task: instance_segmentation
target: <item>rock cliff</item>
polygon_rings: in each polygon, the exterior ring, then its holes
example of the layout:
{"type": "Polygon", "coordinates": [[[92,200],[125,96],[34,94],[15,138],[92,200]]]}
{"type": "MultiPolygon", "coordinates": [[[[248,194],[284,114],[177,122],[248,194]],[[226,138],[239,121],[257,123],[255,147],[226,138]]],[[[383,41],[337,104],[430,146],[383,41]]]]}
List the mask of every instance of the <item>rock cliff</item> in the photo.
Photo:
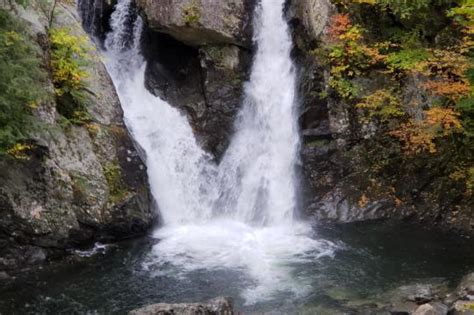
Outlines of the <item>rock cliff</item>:
{"type": "MultiPolygon", "coordinates": [[[[58,112],[54,96],[36,106],[33,113],[40,126],[30,137],[32,146],[27,159],[1,158],[0,164],[0,270],[14,269],[37,263],[62,255],[71,247],[101,240],[110,241],[145,232],[152,223],[154,216],[152,211],[145,168],[124,125],[119,101],[112,83],[96,51],[92,48],[89,58],[87,84],[89,90],[86,97],[87,110],[91,118],[86,125],[64,124],[65,120],[58,112]]],[[[48,35],[48,21],[35,2],[25,8],[19,7],[13,9],[7,8],[25,27],[44,62],[44,69],[48,69],[49,50],[48,35]]],[[[87,38],[77,18],[74,7],[59,4],[51,28],[65,27],[77,36],[87,38]]],[[[52,94],[53,86],[49,79],[43,88],[52,94]]],[[[93,42],[87,44],[93,47],[93,42]]]]}

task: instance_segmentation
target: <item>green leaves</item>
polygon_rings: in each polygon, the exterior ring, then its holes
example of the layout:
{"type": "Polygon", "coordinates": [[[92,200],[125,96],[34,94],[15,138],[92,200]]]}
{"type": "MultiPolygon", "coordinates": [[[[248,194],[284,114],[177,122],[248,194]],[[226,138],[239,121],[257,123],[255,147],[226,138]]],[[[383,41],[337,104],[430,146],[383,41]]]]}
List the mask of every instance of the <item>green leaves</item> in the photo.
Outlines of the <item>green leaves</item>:
{"type": "Polygon", "coordinates": [[[86,85],[84,80],[88,75],[85,67],[88,63],[88,53],[90,49],[87,45],[87,39],[83,37],[71,35],[69,29],[65,28],[50,29],[51,53],[51,65],[55,90],[58,100],[58,111],[65,117],[75,124],[80,124],[87,123],[91,117],[87,114],[85,101],[86,99],[85,94],[86,85]]]}
{"type": "Polygon", "coordinates": [[[32,110],[45,96],[42,83],[46,80],[46,73],[42,68],[41,60],[31,40],[17,21],[6,11],[0,9],[0,72],[2,75],[0,82],[0,156],[4,155],[19,142],[28,139],[28,134],[32,128],[34,119],[31,113],[32,110]]]}
{"type": "Polygon", "coordinates": [[[425,49],[421,48],[419,49],[403,49],[397,52],[390,53],[387,57],[386,62],[389,69],[394,70],[405,70],[418,69],[421,62],[428,60],[432,55],[425,49]]]}

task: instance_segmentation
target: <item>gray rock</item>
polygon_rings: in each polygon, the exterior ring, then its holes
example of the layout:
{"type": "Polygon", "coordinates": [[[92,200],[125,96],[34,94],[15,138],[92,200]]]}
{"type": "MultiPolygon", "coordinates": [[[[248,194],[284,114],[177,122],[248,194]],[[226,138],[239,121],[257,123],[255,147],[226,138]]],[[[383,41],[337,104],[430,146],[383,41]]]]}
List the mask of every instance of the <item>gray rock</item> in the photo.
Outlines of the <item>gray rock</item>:
{"type": "Polygon", "coordinates": [[[46,260],[47,256],[45,250],[39,247],[38,247],[33,246],[28,248],[25,254],[27,258],[27,262],[32,265],[35,264],[40,264],[44,262],[46,260]]]}
{"type": "Polygon", "coordinates": [[[451,310],[450,309],[450,314],[455,315],[474,315],[474,302],[470,301],[461,301],[461,300],[455,302],[451,310]]]}
{"type": "MultiPolygon", "coordinates": [[[[54,97],[40,104],[34,113],[44,127],[30,136],[36,145],[29,160],[19,161],[0,159],[0,227],[2,231],[0,256],[4,258],[0,264],[0,269],[16,269],[26,265],[40,264],[47,259],[49,251],[65,251],[69,246],[101,239],[112,240],[145,232],[155,219],[151,208],[146,172],[123,122],[121,107],[113,85],[100,59],[93,42],[89,41],[90,50],[87,84],[89,88],[87,95],[87,109],[93,120],[88,125],[63,127],[60,123],[61,118],[56,108],[54,97]]],[[[25,10],[19,10],[18,16],[35,39],[47,38],[47,21],[33,1],[25,10]]],[[[81,27],[73,6],[58,4],[53,23],[53,27],[66,27],[75,35],[88,38],[81,27]]],[[[48,51],[38,43],[33,42],[47,60],[48,51]]],[[[52,82],[45,82],[45,91],[53,91],[52,82]]]]}
{"type": "Polygon", "coordinates": [[[448,308],[447,306],[443,304],[438,302],[433,302],[435,303],[430,303],[424,304],[418,307],[413,313],[413,315],[444,315],[448,314],[448,308]]]}
{"type": "Polygon", "coordinates": [[[427,284],[417,284],[413,286],[409,286],[405,287],[406,291],[411,293],[408,296],[408,300],[411,301],[416,302],[420,304],[422,303],[426,303],[433,300],[435,296],[433,291],[433,287],[431,285],[427,284]]]}
{"type": "Polygon", "coordinates": [[[194,46],[198,46],[218,44],[233,44],[243,46],[249,46],[251,43],[251,34],[248,27],[251,21],[253,0],[233,0],[225,1],[203,0],[171,0],[165,1],[143,0],[138,0],[137,5],[143,13],[150,27],[156,31],[168,34],[182,42],[194,46]]]}
{"type": "Polygon", "coordinates": [[[291,11],[289,16],[294,19],[298,19],[310,40],[318,40],[324,33],[330,17],[334,10],[333,6],[329,0],[292,0],[290,6],[291,11]]]}
{"type": "Polygon", "coordinates": [[[474,273],[471,273],[465,276],[464,276],[459,285],[456,291],[458,298],[463,300],[474,301],[474,273]]]}
{"type": "Polygon", "coordinates": [[[230,315],[234,314],[232,299],[225,297],[219,297],[214,299],[210,300],[205,303],[186,303],[174,304],[160,303],[147,306],[129,312],[129,315],[230,315]]]}
{"type": "Polygon", "coordinates": [[[413,302],[404,301],[402,302],[397,302],[395,303],[391,306],[389,311],[391,315],[410,315],[417,308],[417,304],[413,302]]]}
{"type": "Polygon", "coordinates": [[[152,32],[150,44],[144,51],[148,61],[146,73],[146,86],[153,94],[157,95],[186,114],[201,145],[206,151],[211,152],[218,156],[224,151],[233,132],[234,121],[242,100],[243,82],[247,79],[251,58],[250,53],[238,46],[225,44],[204,46],[197,49],[183,44],[173,39],[158,33],[152,32]]]}

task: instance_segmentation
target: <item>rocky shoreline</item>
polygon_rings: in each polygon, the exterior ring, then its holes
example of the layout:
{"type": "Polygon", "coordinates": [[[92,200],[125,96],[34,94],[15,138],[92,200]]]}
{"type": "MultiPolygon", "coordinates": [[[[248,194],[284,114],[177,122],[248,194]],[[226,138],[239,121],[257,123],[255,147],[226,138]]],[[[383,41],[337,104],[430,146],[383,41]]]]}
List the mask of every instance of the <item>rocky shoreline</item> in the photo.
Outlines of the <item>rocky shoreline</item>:
{"type": "MultiPolygon", "coordinates": [[[[387,315],[474,315],[474,272],[465,276],[454,291],[449,292],[442,284],[435,285],[431,284],[416,284],[403,286],[389,292],[384,293],[369,300],[346,300],[341,296],[338,302],[345,311],[333,309],[303,309],[298,313],[305,314],[328,314],[339,315],[346,314],[387,315]]],[[[232,298],[224,297],[219,297],[203,303],[189,303],[169,304],[165,303],[153,304],[131,311],[128,315],[231,315],[240,313],[234,310],[232,298]]],[[[278,309],[270,312],[256,313],[254,314],[282,314],[278,309]]]]}

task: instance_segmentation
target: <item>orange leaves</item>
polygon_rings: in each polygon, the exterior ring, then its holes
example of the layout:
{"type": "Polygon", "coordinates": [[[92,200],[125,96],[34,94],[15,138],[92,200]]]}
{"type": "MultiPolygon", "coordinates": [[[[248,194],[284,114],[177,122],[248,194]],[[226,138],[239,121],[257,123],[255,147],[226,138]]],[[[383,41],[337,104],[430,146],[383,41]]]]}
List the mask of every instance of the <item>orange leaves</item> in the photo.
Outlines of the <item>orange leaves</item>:
{"type": "Polygon", "coordinates": [[[332,15],[329,25],[328,35],[330,40],[339,40],[341,36],[347,32],[352,26],[349,15],[347,14],[337,14],[333,16],[332,15]]]}
{"type": "Polygon", "coordinates": [[[465,72],[470,66],[469,60],[467,58],[454,48],[453,49],[447,50],[434,49],[430,50],[431,54],[433,55],[428,62],[426,66],[427,66],[428,74],[441,76],[453,78],[454,77],[463,77],[465,72]]]}
{"type": "Polygon", "coordinates": [[[469,95],[471,89],[470,85],[465,77],[465,74],[470,65],[468,59],[461,54],[454,51],[440,50],[432,50],[433,56],[426,64],[427,72],[424,74],[435,79],[429,80],[422,86],[435,95],[445,97],[455,102],[464,97],[469,95]]]}
{"type": "Polygon", "coordinates": [[[462,126],[459,118],[461,114],[450,108],[442,108],[437,107],[424,111],[426,118],[422,120],[416,120],[412,119],[401,125],[399,129],[392,131],[390,134],[403,142],[406,153],[411,154],[422,153],[420,152],[427,151],[430,153],[436,153],[437,151],[435,142],[436,138],[448,136],[453,133],[462,131],[462,126]]]}
{"type": "Polygon", "coordinates": [[[436,153],[436,147],[433,141],[435,136],[430,130],[425,128],[423,121],[416,121],[410,120],[410,121],[401,125],[399,129],[390,132],[391,135],[397,138],[404,143],[404,149],[407,154],[416,154],[425,151],[432,153],[436,153]]]}
{"type": "Polygon", "coordinates": [[[363,30],[359,25],[353,25],[348,14],[337,14],[332,16],[329,24],[328,36],[330,41],[337,42],[335,41],[352,42],[357,42],[362,38],[362,34],[363,30]]]}
{"type": "Polygon", "coordinates": [[[434,94],[440,96],[446,97],[455,101],[456,101],[464,97],[469,95],[471,88],[469,84],[463,81],[449,82],[451,81],[435,81],[429,80],[422,86],[434,94]]]}
{"type": "Polygon", "coordinates": [[[459,119],[460,114],[454,110],[450,108],[442,108],[436,107],[425,111],[426,117],[426,121],[429,126],[435,126],[439,130],[441,130],[444,136],[451,134],[453,132],[459,131],[463,128],[459,119]]]}

